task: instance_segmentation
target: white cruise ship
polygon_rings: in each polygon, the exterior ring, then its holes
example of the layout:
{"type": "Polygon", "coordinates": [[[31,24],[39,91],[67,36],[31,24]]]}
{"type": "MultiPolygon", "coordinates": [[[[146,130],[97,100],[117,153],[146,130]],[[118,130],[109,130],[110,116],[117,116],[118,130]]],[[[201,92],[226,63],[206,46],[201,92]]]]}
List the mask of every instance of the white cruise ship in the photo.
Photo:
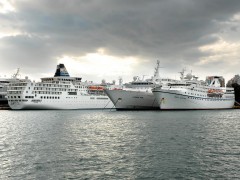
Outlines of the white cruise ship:
{"type": "Polygon", "coordinates": [[[142,110],[155,109],[159,109],[158,103],[157,102],[151,90],[154,87],[158,84],[163,83],[167,83],[172,82],[175,80],[167,79],[160,79],[159,75],[160,63],[161,62],[157,61],[157,65],[155,69],[154,76],[150,79],[142,80],[137,76],[134,77],[132,82],[126,84],[125,83],[123,88],[121,89],[111,89],[113,90],[106,89],[105,91],[106,93],[112,101],[115,106],[116,110],[137,110],[144,109],[142,110]]]}
{"type": "Polygon", "coordinates": [[[13,74],[11,78],[3,77],[5,78],[0,78],[0,106],[8,106],[7,94],[7,90],[8,86],[10,83],[16,82],[20,79],[17,78],[20,76],[19,73],[19,69],[17,69],[17,71],[14,75],[13,74]]]}
{"type": "Polygon", "coordinates": [[[202,81],[198,81],[197,78],[189,74],[184,78],[184,70],[181,73],[181,80],[175,83],[171,83],[161,87],[156,87],[152,90],[160,108],[160,109],[165,110],[198,109],[224,109],[233,108],[235,100],[234,92],[234,88],[226,88],[224,80],[221,76],[213,76],[207,77],[206,82],[202,81]]]}
{"type": "Polygon", "coordinates": [[[9,84],[7,96],[8,98],[8,103],[11,108],[16,110],[25,109],[95,109],[114,108],[113,104],[103,90],[105,88],[110,88],[119,87],[116,85],[103,84],[101,85],[88,82],[82,82],[80,77],[70,77],[64,65],[59,63],[54,77],[41,78],[41,82],[37,82],[31,81],[27,78],[16,83],[9,84]]]}

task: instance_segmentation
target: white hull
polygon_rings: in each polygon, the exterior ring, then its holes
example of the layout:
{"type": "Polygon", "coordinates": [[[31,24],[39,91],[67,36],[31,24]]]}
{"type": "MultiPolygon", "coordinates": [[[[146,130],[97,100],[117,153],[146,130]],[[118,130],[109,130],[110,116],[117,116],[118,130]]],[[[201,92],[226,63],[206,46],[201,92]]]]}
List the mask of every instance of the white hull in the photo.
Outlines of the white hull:
{"type": "Polygon", "coordinates": [[[233,108],[235,100],[233,96],[233,98],[209,98],[190,96],[178,93],[178,91],[159,90],[157,91],[153,91],[153,93],[157,100],[159,105],[160,109],[166,110],[170,110],[193,109],[228,109],[233,108]]]}
{"type": "Polygon", "coordinates": [[[116,109],[119,110],[135,110],[146,109],[144,110],[151,109],[159,109],[158,103],[157,102],[152,92],[133,91],[127,90],[105,90],[106,93],[111,100],[115,106],[116,109]]]}
{"type": "Polygon", "coordinates": [[[68,109],[107,109],[114,108],[113,104],[106,94],[104,94],[103,88],[111,88],[116,86],[113,84],[108,84],[104,83],[103,85],[96,84],[92,82],[82,82],[80,77],[70,77],[63,63],[56,66],[57,68],[54,77],[49,77],[41,78],[41,82],[30,81],[26,78],[9,84],[7,91],[8,101],[10,108],[15,110],[28,109],[59,109],[63,110],[68,109]]]}
{"type": "Polygon", "coordinates": [[[61,99],[37,99],[39,98],[30,99],[26,102],[27,101],[18,101],[20,100],[10,101],[9,104],[10,108],[15,110],[30,109],[40,109],[44,110],[57,109],[61,110],[74,109],[107,109],[114,108],[114,106],[110,99],[106,96],[78,96],[74,99],[66,99],[66,97],[61,97],[61,99]],[[102,99],[97,99],[100,98],[102,99]]]}

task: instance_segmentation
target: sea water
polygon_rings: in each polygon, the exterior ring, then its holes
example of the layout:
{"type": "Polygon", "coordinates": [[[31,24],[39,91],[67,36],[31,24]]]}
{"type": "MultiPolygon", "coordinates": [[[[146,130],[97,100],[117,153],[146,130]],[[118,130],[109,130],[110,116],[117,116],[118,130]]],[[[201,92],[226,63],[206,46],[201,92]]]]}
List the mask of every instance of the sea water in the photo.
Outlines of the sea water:
{"type": "Polygon", "coordinates": [[[240,110],[183,111],[141,111],[89,110],[73,110],[59,111],[52,110],[50,111],[0,111],[0,179],[240,179],[240,110]]]}

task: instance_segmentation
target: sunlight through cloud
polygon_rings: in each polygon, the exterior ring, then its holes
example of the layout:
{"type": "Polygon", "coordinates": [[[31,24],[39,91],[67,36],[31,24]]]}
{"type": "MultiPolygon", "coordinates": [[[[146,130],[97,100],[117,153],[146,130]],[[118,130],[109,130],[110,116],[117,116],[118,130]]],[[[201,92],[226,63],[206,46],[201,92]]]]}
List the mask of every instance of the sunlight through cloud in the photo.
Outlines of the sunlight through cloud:
{"type": "Polygon", "coordinates": [[[219,38],[221,39],[217,42],[213,44],[206,45],[199,48],[200,51],[206,53],[210,53],[210,55],[202,58],[201,57],[200,62],[197,63],[200,65],[207,64],[213,62],[226,61],[226,63],[231,64],[237,64],[240,57],[240,53],[239,55],[240,49],[240,42],[229,42],[223,39],[223,38],[219,38]]]}
{"type": "Polygon", "coordinates": [[[122,58],[113,56],[105,53],[107,51],[103,48],[99,48],[96,52],[92,53],[88,53],[83,56],[77,57],[72,56],[68,55],[64,55],[64,56],[59,58],[58,62],[60,63],[64,63],[68,69],[71,69],[71,72],[74,72],[74,74],[83,75],[81,74],[90,75],[94,75],[98,77],[102,77],[102,78],[115,76],[115,77],[123,75],[131,75],[134,69],[134,66],[138,63],[136,58],[132,57],[124,57],[122,58]]]}
{"type": "Polygon", "coordinates": [[[0,13],[6,14],[7,13],[11,12],[15,12],[15,8],[14,7],[10,2],[11,1],[5,0],[1,0],[0,3],[0,13]]]}

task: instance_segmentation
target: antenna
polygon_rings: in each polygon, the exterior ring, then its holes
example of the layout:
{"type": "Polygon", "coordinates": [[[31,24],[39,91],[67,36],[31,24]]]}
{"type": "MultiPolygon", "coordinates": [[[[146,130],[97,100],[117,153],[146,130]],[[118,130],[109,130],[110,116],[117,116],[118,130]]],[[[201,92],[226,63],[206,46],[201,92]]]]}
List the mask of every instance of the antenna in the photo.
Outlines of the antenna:
{"type": "Polygon", "coordinates": [[[17,68],[17,72],[12,75],[12,78],[17,79],[15,78],[22,76],[18,73],[20,72],[20,68],[17,68]]]}
{"type": "Polygon", "coordinates": [[[155,80],[159,79],[159,69],[164,67],[160,67],[160,62],[161,61],[157,60],[157,64],[155,68],[154,75],[152,79],[152,81],[157,81],[155,80]]]}
{"type": "Polygon", "coordinates": [[[142,81],[143,81],[145,76],[149,76],[147,75],[143,75],[142,81]]]}
{"type": "Polygon", "coordinates": [[[180,72],[179,71],[180,75],[180,79],[183,80],[184,78],[184,74],[186,70],[186,68],[182,68],[184,69],[180,72]]]}
{"type": "Polygon", "coordinates": [[[121,76],[119,78],[119,85],[122,85],[123,84],[123,80],[121,76]]]}

